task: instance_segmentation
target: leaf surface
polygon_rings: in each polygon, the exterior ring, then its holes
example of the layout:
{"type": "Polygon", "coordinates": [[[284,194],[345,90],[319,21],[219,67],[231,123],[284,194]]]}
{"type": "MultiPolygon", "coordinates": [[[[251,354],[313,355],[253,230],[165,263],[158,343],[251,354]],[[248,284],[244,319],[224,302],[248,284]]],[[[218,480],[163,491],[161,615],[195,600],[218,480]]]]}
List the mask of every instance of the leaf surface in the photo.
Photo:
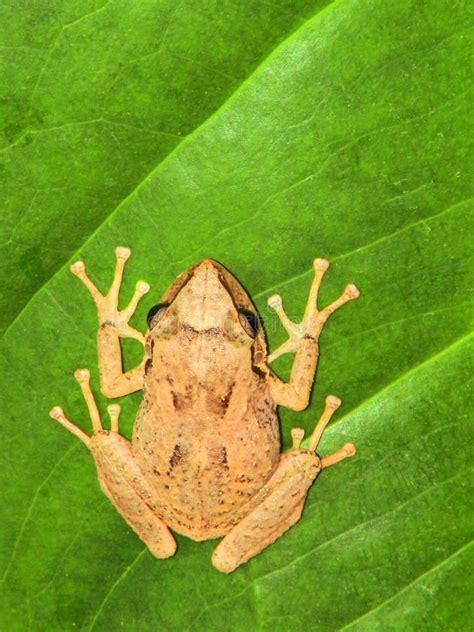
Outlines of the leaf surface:
{"type": "MultiPolygon", "coordinates": [[[[469,2],[338,0],[326,6],[279,4],[286,26],[261,40],[261,63],[252,73],[258,55],[245,50],[246,38],[255,43],[257,27],[237,45],[230,30],[222,34],[221,71],[239,78],[206,102],[205,85],[196,90],[206,103],[192,116],[194,98],[184,95],[179,112],[170,107],[168,132],[179,134],[181,119],[189,137],[172,151],[161,136],[145,135],[134,154],[135,133],[123,141],[124,159],[134,166],[146,144],[149,158],[126,185],[120,162],[109,179],[94,167],[95,148],[75,132],[66,145],[92,159],[83,177],[99,191],[110,185],[115,192],[90,223],[59,221],[57,212],[38,220],[45,235],[70,239],[60,255],[24,293],[16,308],[30,298],[5,333],[2,343],[4,465],[2,469],[2,628],[10,630],[323,630],[467,630],[471,620],[467,580],[473,560],[469,495],[473,483],[467,450],[473,439],[469,403],[472,375],[470,224],[473,197],[469,140],[469,45],[473,8],[469,2]],[[349,439],[358,446],[356,458],[323,472],[310,492],[301,521],[269,549],[228,577],[218,573],[209,562],[215,542],[196,543],[178,536],[178,555],[162,562],[154,559],[101,494],[91,459],[82,444],[47,417],[52,404],[61,403],[70,417],[88,429],[86,410],[72,373],[77,366],[91,367],[97,392],[95,307],[66,266],[51,274],[78,246],[94,280],[105,290],[111,279],[114,246],[121,244],[133,248],[121,296],[125,303],[139,277],[153,286],[133,320],[141,329],[146,313],[178,273],[202,257],[213,257],[229,267],[249,290],[264,318],[272,349],[285,339],[265,301],[273,292],[281,293],[291,318],[301,317],[311,279],[311,259],[323,255],[332,262],[320,296],[322,305],[335,298],[349,280],[357,283],[363,295],[335,315],[322,336],[320,365],[313,401],[305,413],[280,410],[284,446],[293,425],[311,430],[327,393],[338,393],[344,404],[322,441],[321,452],[327,454],[349,439]],[[297,13],[307,18],[288,35],[297,13]]],[[[104,7],[85,3],[75,25],[111,18],[86,36],[92,50],[106,56],[99,38],[120,38],[124,8],[139,5],[111,2],[104,7]]],[[[77,102],[77,119],[99,115],[87,98],[102,82],[93,74],[70,77],[69,90],[77,102]]],[[[176,45],[195,41],[204,47],[198,26],[207,23],[204,8],[184,6],[182,31],[177,30],[176,45]]],[[[69,102],[52,104],[54,90],[43,85],[42,102],[64,134],[68,124],[59,114],[73,114],[69,102]]],[[[122,78],[123,94],[146,95],[147,77],[131,67],[122,78]]],[[[23,154],[17,168],[30,165],[34,177],[20,190],[27,200],[42,186],[35,155],[23,154]]],[[[61,36],[50,55],[57,68],[43,80],[65,84],[61,36]]],[[[124,432],[129,437],[140,396],[121,400],[124,432]]],[[[153,128],[146,106],[129,125],[153,128]]],[[[180,68],[179,85],[191,85],[195,65],[180,68]]],[[[276,370],[287,378],[292,357],[277,361],[276,370]]],[[[125,345],[128,365],[140,357],[137,346],[125,345]]],[[[77,188],[77,204],[90,204],[84,189],[77,188]]],[[[73,49],[83,59],[80,28],[73,49]]],[[[28,268],[19,265],[8,273],[29,276],[28,268]]],[[[169,3],[145,3],[156,10],[169,9],[169,3]]],[[[66,154],[58,153],[55,160],[65,170],[66,154]]],[[[160,18],[161,31],[176,24],[160,18]]],[[[155,93],[166,94],[169,81],[155,93]]]]}
{"type": "Polygon", "coordinates": [[[216,111],[279,42],[327,4],[329,0],[299,0],[297,8],[291,0],[265,4],[255,0],[238,3],[227,0],[206,8],[200,0],[102,0],[56,1],[52,11],[42,1],[24,2],[10,1],[3,3],[0,16],[4,37],[0,47],[2,58],[0,157],[3,175],[0,195],[4,219],[0,239],[2,245],[0,315],[0,331],[4,331],[36,291],[51,277],[134,189],[204,121],[216,111]]]}

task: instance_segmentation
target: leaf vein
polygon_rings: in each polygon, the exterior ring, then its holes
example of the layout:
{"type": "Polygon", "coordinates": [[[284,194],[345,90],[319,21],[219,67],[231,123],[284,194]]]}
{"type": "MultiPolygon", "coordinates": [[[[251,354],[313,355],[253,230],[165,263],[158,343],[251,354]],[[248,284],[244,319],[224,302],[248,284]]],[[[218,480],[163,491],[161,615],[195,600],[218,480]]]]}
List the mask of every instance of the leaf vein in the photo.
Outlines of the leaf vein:
{"type": "Polygon", "coordinates": [[[124,570],[115,581],[105,595],[102,601],[99,605],[99,607],[92,619],[90,624],[88,628],[88,632],[91,632],[95,626],[96,623],[106,604],[117,587],[126,577],[132,569],[139,561],[147,551],[147,549],[145,546],[138,554],[134,559],[124,570]]]}
{"type": "Polygon", "coordinates": [[[379,399],[384,393],[392,388],[397,384],[404,381],[406,379],[411,378],[413,374],[425,369],[429,365],[450,352],[455,347],[460,347],[465,343],[474,337],[474,333],[470,332],[457,338],[451,343],[441,350],[435,353],[403,373],[386,385],[364,400],[357,406],[328,427],[325,434],[331,434],[337,426],[352,416],[356,413],[361,411],[369,405],[375,400],[379,399]]]}
{"type": "MultiPolygon", "coordinates": [[[[369,242],[347,252],[336,255],[331,261],[332,264],[343,259],[370,248],[398,236],[403,233],[433,220],[435,220],[473,200],[474,196],[457,202],[437,213],[428,217],[422,218],[408,225],[396,230],[388,235],[384,235],[373,241],[369,242]]],[[[265,294],[272,293],[277,289],[281,287],[304,278],[315,271],[311,268],[279,282],[276,284],[259,292],[253,296],[254,300],[263,297],[265,294]]]]}
{"type": "Polygon", "coordinates": [[[458,478],[462,478],[473,469],[471,466],[440,482],[435,483],[426,488],[421,492],[412,496],[388,510],[369,519],[352,526],[348,529],[341,532],[312,549],[301,555],[293,559],[287,564],[278,568],[271,572],[257,578],[256,581],[259,582],[266,579],[271,576],[275,576],[298,563],[341,538],[356,530],[360,530],[370,524],[376,523],[381,520],[385,519],[389,516],[398,512],[408,505],[428,494],[438,487],[443,487],[447,484],[458,478]]]}
{"type": "Polygon", "coordinates": [[[18,534],[12,549],[12,553],[9,561],[6,565],[5,571],[0,581],[3,584],[8,575],[16,555],[19,544],[22,538],[28,521],[31,515],[39,495],[44,487],[48,484],[55,472],[62,463],[80,444],[79,442],[74,442],[61,456],[54,465],[50,471],[37,488],[29,506],[19,530],[18,534]]]}
{"type": "MultiPolygon", "coordinates": [[[[306,19],[302,24],[279,43],[253,70],[246,79],[239,84],[234,91],[217,109],[178,143],[171,152],[152,169],[145,176],[123,200],[115,207],[109,213],[100,224],[95,227],[85,240],[81,247],[71,254],[76,256],[80,254],[80,250],[93,239],[100,229],[110,222],[119,209],[143,186],[145,182],[169,161],[173,158],[177,151],[207,126],[239,96],[242,90],[253,78],[259,72],[269,64],[272,58],[290,42],[297,39],[298,35],[319,18],[333,5],[341,4],[346,0],[334,0],[333,2],[306,19]]],[[[23,306],[4,331],[1,338],[3,338],[30,303],[53,278],[60,273],[67,265],[67,261],[57,269],[55,273],[38,288],[23,306]]],[[[47,56],[51,57],[52,46],[47,56]]],[[[58,34],[54,47],[61,34],[58,34]]],[[[70,256],[68,261],[73,258],[70,256]]]]}
{"type": "Polygon", "coordinates": [[[470,540],[465,544],[463,545],[448,556],[444,558],[434,566],[429,569],[418,576],[412,581],[400,590],[383,601],[377,606],[368,611],[353,621],[345,625],[339,632],[349,629],[356,623],[362,620],[372,613],[377,611],[410,588],[415,585],[421,580],[438,570],[450,562],[461,553],[472,545],[472,540],[470,540]]]}
{"type": "MultiPolygon", "coordinates": [[[[258,65],[250,74],[218,108],[205,120],[180,141],[169,154],[154,167],[135,187],[107,216],[89,235],[85,240],[82,247],[89,243],[103,226],[109,223],[118,210],[140,189],[150,176],[154,174],[167,162],[172,158],[181,146],[188,142],[211,122],[237,98],[242,90],[252,79],[255,75],[268,65],[274,56],[291,42],[297,39],[299,35],[314,22],[322,17],[324,13],[337,4],[342,4],[344,0],[334,0],[334,1],[305,20],[302,24],[279,43],[258,65]]],[[[4,331],[2,337],[6,335],[10,328],[38,293],[58,274],[66,267],[67,263],[59,267],[51,277],[36,290],[4,331]]],[[[47,57],[49,58],[63,30],[61,30],[51,48],[47,57]]],[[[95,12],[103,9],[112,0],[108,0],[106,4],[95,12]]],[[[39,76],[30,101],[39,83],[39,76]]],[[[48,60],[46,59],[42,70],[43,72],[48,60]]],[[[72,253],[78,255],[80,249],[72,253]]],[[[65,26],[72,26],[73,23],[65,26]]]]}

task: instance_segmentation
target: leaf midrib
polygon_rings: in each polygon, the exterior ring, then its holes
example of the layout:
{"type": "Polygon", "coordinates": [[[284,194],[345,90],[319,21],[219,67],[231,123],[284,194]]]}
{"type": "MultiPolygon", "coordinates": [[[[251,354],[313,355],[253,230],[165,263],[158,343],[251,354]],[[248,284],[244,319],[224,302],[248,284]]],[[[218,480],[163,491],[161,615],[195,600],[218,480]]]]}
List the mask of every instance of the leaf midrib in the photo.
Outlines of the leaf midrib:
{"type": "MultiPolygon", "coordinates": [[[[105,217],[84,240],[81,246],[71,253],[65,263],[59,266],[48,279],[37,288],[20,310],[12,319],[0,336],[2,341],[10,329],[32,301],[50,281],[63,271],[74,254],[79,254],[81,250],[111,219],[145,183],[155,173],[172,158],[184,146],[188,143],[203,129],[235,100],[248,83],[252,81],[253,77],[273,59],[280,49],[296,38],[317,19],[335,5],[343,3],[347,0],[333,0],[329,4],[313,14],[292,31],[278,43],[234,90],[211,115],[205,119],[186,136],[159,162],[141,179],[124,199],[116,206],[105,217]]],[[[45,57],[45,62],[40,72],[31,96],[32,101],[34,93],[50,57],[52,52],[66,27],[62,27],[45,57]]],[[[67,25],[69,27],[79,22],[90,15],[97,13],[106,7],[110,1],[95,11],[67,25]]]]}
{"type": "MultiPolygon", "coordinates": [[[[79,255],[80,251],[88,243],[93,240],[95,236],[136,193],[140,190],[147,180],[166,164],[179,151],[206,127],[223,111],[227,109],[240,94],[247,84],[253,80],[254,76],[267,66],[278,52],[286,46],[336,5],[342,4],[348,0],[334,0],[302,22],[302,24],[281,40],[241,83],[237,86],[229,97],[207,118],[179,142],[175,146],[152,170],[148,172],[130,192],[94,229],[86,238],[80,247],[70,254],[68,259],[54,271],[52,275],[41,285],[37,288],[20,310],[12,319],[0,336],[0,342],[4,339],[13,326],[37,295],[58,275],[66,268],[73,255],[79,255]]],[[[429,50],[459,33],[457,31],[428,46],[429,50]]],[[[89,16],[84,16],[73,23],[66,25],[68,27],[89,16]]],[[[90,15],[98,12],[107,6],[107,3],[90,15]]],[[[391,234],[382,236],[380,239],[390,238],[391,234]]],[[[362,248],[369,247],[371,243],[360,246],[362,248]]],[[[166,134],[157,129],[156,134],[166,134]]],[[[305,276],[306,272],[297,276],[305,276]]],[[[263,294],[260,292],[255,298],[263,294]]],[[[247,218],[242,223],[248,222],[247,218]]],[[[349,256],[350,252],[343,256],[349,256]]]]}

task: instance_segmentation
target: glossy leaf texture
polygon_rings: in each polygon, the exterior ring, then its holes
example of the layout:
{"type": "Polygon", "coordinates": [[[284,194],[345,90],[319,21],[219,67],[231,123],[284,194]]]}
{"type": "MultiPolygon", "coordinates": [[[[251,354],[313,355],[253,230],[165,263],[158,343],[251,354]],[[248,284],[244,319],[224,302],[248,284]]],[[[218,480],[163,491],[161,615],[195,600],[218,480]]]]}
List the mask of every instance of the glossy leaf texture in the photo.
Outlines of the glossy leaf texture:
{"type": "Polygon", "coordinates": [[[211,5],[194,0],[75,0],[58,0],[52,5],[39,0],[24,2],[10,0],[2,4],[0,15],[3,36],[0,48],[2,58],[0,156],[3,175],[0,193],[4,215],[0,237],[2,256],[0,263],[3,285],[0,307],[0,332],[8,326],[31,297],[50,278],[152,170],[224,102],[281,40],[329,2],[325,0],[283,0],[273,5],[250,0],[240,3],[227,0],[211,5]]]}
{"type": "MultiPolygon", "coordinates": [[[[465,630],[472,622],[468,579],[473,560],[469,496],[472,492],[470,395],[472,391],[471,278],[472,178],[470,53],[473,17],[472,2],[340,0],[330,3],[139,3],[113,1],[58,4],[54,13],[15,3],[11,50],[13,101],[8,101],[7,186],[12,193],[6,217],[13,232],[5,240],[14,253],[3,259],[7,301],[1,359],[3,463],[1,473],[2,531],[0,566],[3,570],[1,628],[11,630],[303,630],[332,631],[465,630]],[[100,492],[92,460],[83,445],[47,416],[51,406],[60,403],[71,418],[88,430],[87,413],[72,373],[76,367],[90,366],[97,391],[95,306],[64,263],[82,257],[101,289],[110,283],[115,245],[131,246],[133,254],[126,271],[123,298],[125,303],[139,277],[153,286],[133,321],[143,330],[147,312],[178,273],[202,257],[213,257],[228,267],[246,286],[263,316],[271,349],[285,339],[265,301],[273,292],[281,293],[291,318],[301,317],[312,276],[311,259],[324,256],[332,261],[320,297],[322,305],[335,298],[349,280],[358,284],[362,297],[333,316],[321,339],[321,358],[313,400],[306,412],[279,411],[285,448],[292,425],[311,430],[327,393],[335,393],[344,400],[320,447],[324,455],[350,439],[358,446],[357,456],[322,473],[310,492],[301,521],[269,549],[227,577],[215,571],[209,559],[216,542],[196,543],[179,536],[176,557],[155,561],[100,492]]],[[[121,400],[124,431],[129,437],[140,396],[121,400]]],[[[138,359],[140,348],[124,344],[128,366],[138,359]]],[[[288,377],[291,356],[275,362],[277,373],[288,377]]]]}

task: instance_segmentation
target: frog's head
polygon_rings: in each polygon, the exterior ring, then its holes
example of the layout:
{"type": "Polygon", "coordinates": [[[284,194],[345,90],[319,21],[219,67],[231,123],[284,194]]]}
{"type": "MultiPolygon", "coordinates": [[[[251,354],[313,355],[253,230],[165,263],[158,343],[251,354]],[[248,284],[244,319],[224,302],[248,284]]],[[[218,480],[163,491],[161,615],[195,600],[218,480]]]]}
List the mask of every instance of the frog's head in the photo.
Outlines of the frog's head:
{"type": "Polygon", "coordinates": [[[221,334],[234,345],[251,348],[256,363],[263,361],[266,354],[264,335],[257,312],[248,295],[236,278],[219,263],[211,259],[204,259],[181,274],[177,278],[164,294],[159,304],[153,307],[148,314],[149,335],[153,338],[163,337],[169,338],[181,331],[193,332],[197,334],[217,333],[221,334]]]}

